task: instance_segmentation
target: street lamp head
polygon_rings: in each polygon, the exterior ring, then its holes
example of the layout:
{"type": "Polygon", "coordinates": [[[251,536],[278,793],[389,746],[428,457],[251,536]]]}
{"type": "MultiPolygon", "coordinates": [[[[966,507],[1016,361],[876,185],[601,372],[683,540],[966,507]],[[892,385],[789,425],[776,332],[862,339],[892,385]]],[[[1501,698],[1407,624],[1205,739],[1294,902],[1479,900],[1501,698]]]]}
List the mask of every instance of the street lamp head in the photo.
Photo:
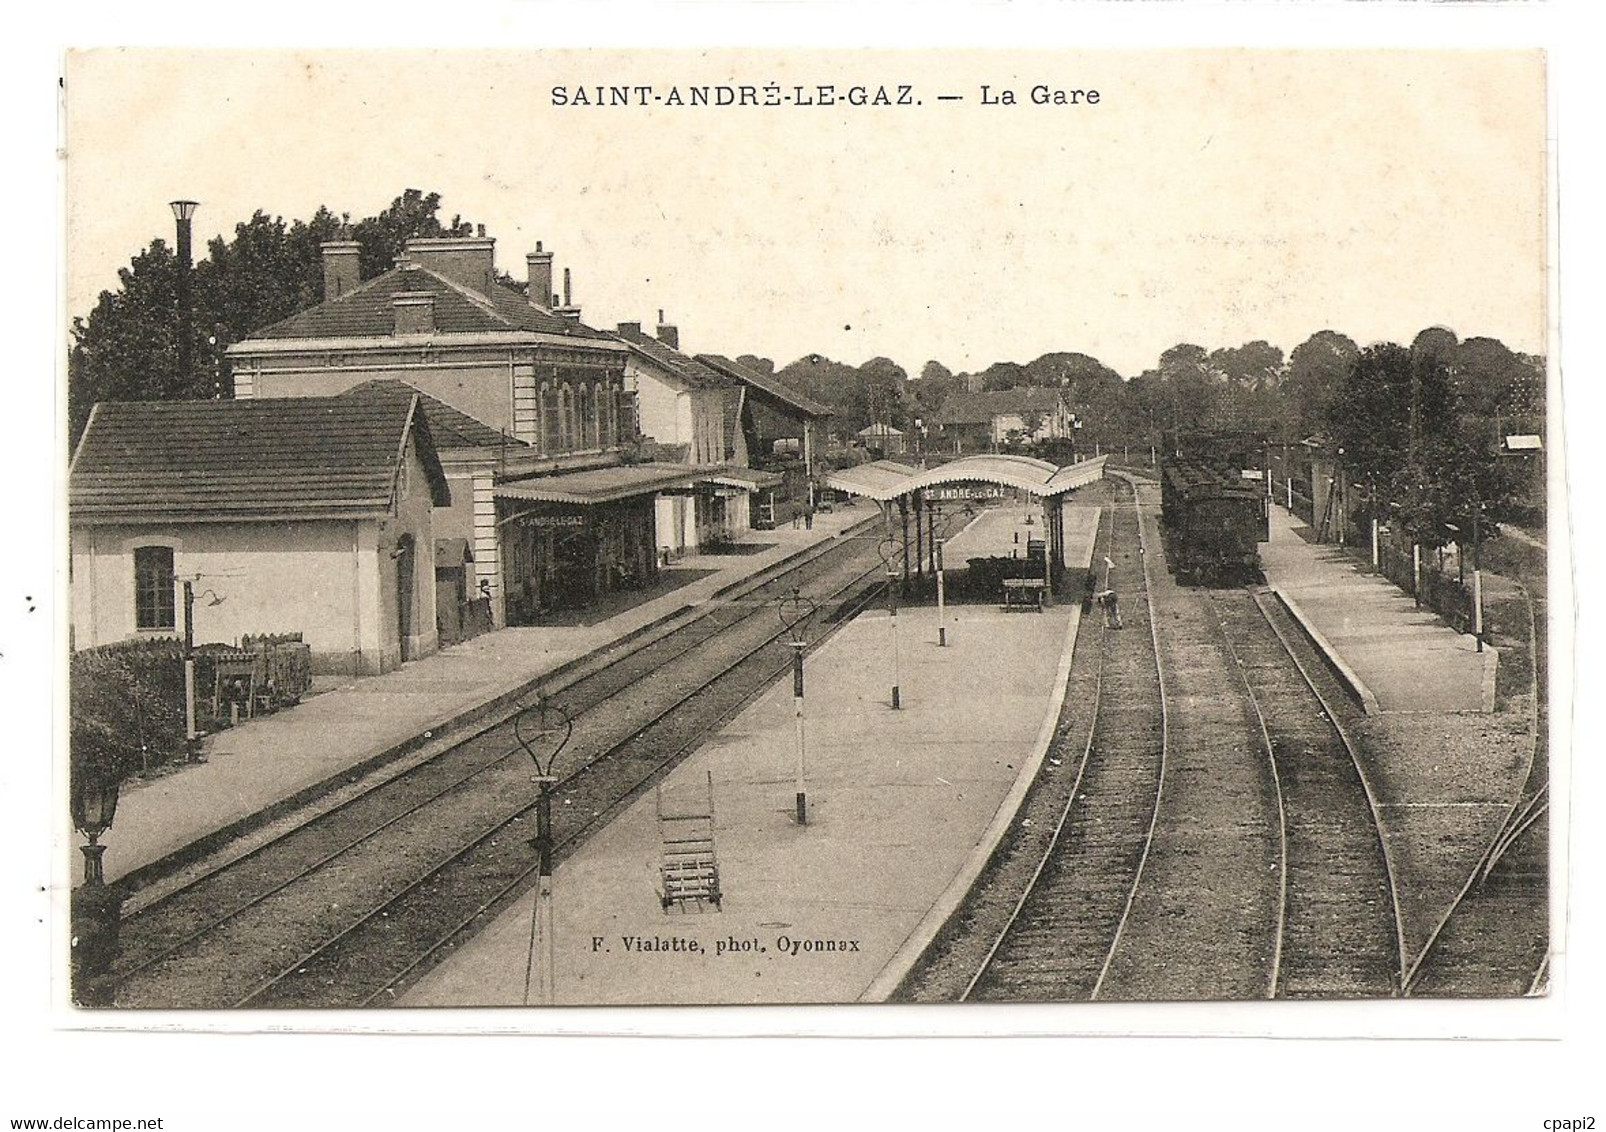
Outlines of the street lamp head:
{"type": "Polygon", "coordinates": [[[112,825],[119,800],[120,783],[110,768],[91,763],[88,759],[75,761],[71,769],[70,806],[74,827],[86,836],[92,844],[112,825]]]}
{"type": "Polygon", "coordinates": [[[175,200],[169,203],[176,220],[181,221],[189,221],[193,216],[195,211],[198,207],[198,202],[191,200],[175,200]]]}

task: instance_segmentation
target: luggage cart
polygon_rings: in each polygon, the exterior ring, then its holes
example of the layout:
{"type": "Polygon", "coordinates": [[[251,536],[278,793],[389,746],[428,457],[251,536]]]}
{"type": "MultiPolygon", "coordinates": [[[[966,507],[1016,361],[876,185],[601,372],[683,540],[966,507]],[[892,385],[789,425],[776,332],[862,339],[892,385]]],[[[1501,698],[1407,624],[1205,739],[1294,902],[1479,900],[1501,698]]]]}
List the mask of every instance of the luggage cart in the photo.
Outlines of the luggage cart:
{"type": "Polygon", "coordinates": [[[707,807],[699,812],[674,813],[665,811],[662,784],[656,788],[655,800],[662,850],[660,869],[661,884],[660,899],[664,912],[676,909],[684,913],[693,909],[703,912],[709,904],[722,911],[722,897],[714,837],[714,814],[712,776],[710,771],[707,777],[707,807]]]}

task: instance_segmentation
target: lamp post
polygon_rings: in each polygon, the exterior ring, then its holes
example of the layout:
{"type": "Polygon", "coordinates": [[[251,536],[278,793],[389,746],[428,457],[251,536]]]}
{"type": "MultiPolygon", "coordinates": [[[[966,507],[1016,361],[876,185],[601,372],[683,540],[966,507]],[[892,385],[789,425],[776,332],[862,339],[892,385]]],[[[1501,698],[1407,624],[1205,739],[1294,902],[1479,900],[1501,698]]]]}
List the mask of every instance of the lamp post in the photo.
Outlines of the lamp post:
{"type": "Polygon", "coordinates": [[[191,326],[190,277],[192,258],[192,241],[191,220],[199,203],[192,200],[176,200],[169,203],[176,221],[176,250],[178,269],[176,289],[177,322],[176,326],[178,374],[181,388],[188,388],[191,376],[191,326]]]}
{"type": "Polygon", "coordinates": [[[805,777],[806,762],[805,729],[804,653],[807,647],[806,632],[807,623],[816,611],[816,604],[794,587],[790,594],[783,596],[778,603],[778,616],[788,631],[792,650],[795,733],[795,810],[797,825],[807,825],[807,807],[805,777]]]}
{"type": "Polygon", "coordinates": [[[934,540],[937,594],[938,618],[938,647],[946,647],[945,584],[943,551],[945,540],[934,540]]]}
{"type": "Polygon", "coordinates": [[[901,710],[898,638],[897,627],[898,598],[897,593],[898,575],[893,563],[897,550],[897,541],[889,532],[878,548],[885,567],[892,665],[891,706],[893,710],[901,710]]]}
{"type": "Polygon", "coordinates": [[[86,757],[72,760],[69,806],[74,827],[87,839],[81,849],[84,859],[83,883],[71,893],[71,916],[74,998],[84,1006],[98,1006],[111,1004],[111,987],[105,978],[118,949],[122,896],[104,885],[103,864],[104,847],[98,840],[113,823],[120,792],[120,782],[112,765],[86,757]]]}
{"type": "Polygon", "coordinates": [[[537,807],[537,835],[533,843],[538,853],[538,889],[531,920],[531,931],[524,986],[524,1005],[530,1005],[532,979],[537,965],[536,956],[541,953],[539,998],[541,1005],[552,1006],[555,1001],[555,943],[552,872],[553,841],[551,817],[551,790],[558,779],[554,772],[557,757],[567,745],[573,732],[573,720],[565,710],[542,699],[535,709],[522,709],[514,718],[515,738],[530,757],[537,773],[531,778],[539,787],[537,807]],[[527,731],[524,717],[532,711],[537,715],[535,726],[527,731]]]}
{"type": "MultiPolygon", "coordinates": [[[[183,598],[183,649],[186,716],[186,758],[192,762],[201,761],[199,746],[199,734],[196,724],[196,697],[193,616],[195,599],[194,584],[200,575],[192,579],[185,579],[182,584],[183,598]]],[[[202,592],[202,596],[209,596],[208,607],[217,607],[226,599],[209,589],[202,592]]]]}

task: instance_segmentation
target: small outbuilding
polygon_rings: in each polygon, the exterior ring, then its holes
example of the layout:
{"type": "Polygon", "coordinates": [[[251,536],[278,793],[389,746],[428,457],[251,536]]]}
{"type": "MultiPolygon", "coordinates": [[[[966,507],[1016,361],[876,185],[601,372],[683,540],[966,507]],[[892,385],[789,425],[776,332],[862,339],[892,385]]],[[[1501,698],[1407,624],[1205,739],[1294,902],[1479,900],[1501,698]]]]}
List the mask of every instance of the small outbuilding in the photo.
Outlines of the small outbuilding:
{"type": "Polygon", "coordinates": [[[378,674],[438,648],[434,510],[450,505],[449,488],[417,395],[398,397],[393,389],[375,389],[338,396],[221,401],[105,403],[96,405],[73,457],[69,478],[73,644],[80,648],[131,639],[192,634],[195,642],[232,641],[248,634],[299,632],[311,648],[313,670],[326,673],[378,674]]]}

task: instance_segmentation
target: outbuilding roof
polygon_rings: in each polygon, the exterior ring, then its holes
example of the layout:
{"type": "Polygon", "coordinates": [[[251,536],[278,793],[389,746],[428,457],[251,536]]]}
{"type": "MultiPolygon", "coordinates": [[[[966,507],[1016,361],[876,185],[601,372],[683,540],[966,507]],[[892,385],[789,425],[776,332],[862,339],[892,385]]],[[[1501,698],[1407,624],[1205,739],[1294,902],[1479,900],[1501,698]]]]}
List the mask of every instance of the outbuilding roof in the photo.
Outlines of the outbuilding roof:
{"type": "Polygon", "coordinates": [[[257,331],[230,348],[230,353],[249,352],[252,344],[264,340],[392,337],[395,329],[394,298],[400,294],[430,293],[434,295],[434,331],[445,335],[520,331],[605,341],[604,333],[535,305],[518,292],[494,283],[483,293],[416,264],[405,263],[340,295],[257,331]]]}
{"type": "Polygon", "coordinates": [[[96,405],[75,453],[69,473],[69,515],[74,524],[245,522],[381,517],[392,513],[409,435],[415,440],[435,505],[448,506],[451,496],[417,394],[398,397],[392,389],[319,398],[284,398],[229,401],[103,402],[96,405]]]}

